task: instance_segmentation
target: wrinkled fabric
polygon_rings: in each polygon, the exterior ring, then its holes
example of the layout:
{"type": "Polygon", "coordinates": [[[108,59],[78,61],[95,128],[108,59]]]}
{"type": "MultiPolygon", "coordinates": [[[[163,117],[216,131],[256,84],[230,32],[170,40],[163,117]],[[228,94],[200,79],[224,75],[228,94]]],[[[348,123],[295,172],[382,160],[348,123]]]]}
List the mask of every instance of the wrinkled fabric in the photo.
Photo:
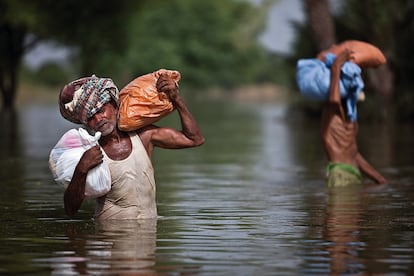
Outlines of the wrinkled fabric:
{"type": "Polygon", "coordinates": [[[94,75],[91,77],[78,79],[65,86],[60,95],[59,104],[62,116],[73,123],[84,124],[86,125],[89,118],[90,118],[106,104],[112,99],[118,104],[118,96],[119,92],[118,89],[112,80],[108,78],[99,78],[94,75]],[[72,98],[69,100],[62,97],[72,98]],[[77,89],[75,89],[76,86],[81,86],[77,89]]]}
{"type": "Polygon", "coordinates": [[[177,86],[181,76],[179,72],[173,70],[159,69],[157,71],[137,77],[123,88],[121,90],[119,96],[118,129],[125,131],[133,131],[150,124],[154,123],[170,113],[174,110],[173,104],[165,93],[157,91],[156,84],[158,79],[161,74],[168,74],[176,82],[177,86]]]}
{"type": "MultiPolygon", "coordinates": [[[[79,128],[79,130],[75,129],[71,129],[66,132],[50,152],[49,161],[49,167],[57,184],[61,184],[66,189],[72,178],[76,167],[85,151],[93,146],[97,145],[101,136],[101,132],[96,132],[94,136],[91,136],[85,129],[79,128]]],[[[111,188],[111,178],[109,168],[107,164],[104,162],[93,168],[88,172],[85,184],[85,196],[88,198],[94,198],[99,197],[107,193],[111,188]]]]}
{"type": "Polygon", "coordinates": [[[148,219],[157,217],[156,194],[156,189],[154,171],[151,161],[137,133],[129,133],[132,145],[132,151],[128,157],[122,160],[112,160],[103,150],[104,160],[108,165],[110,171],[112,187],[110,191],[104,196],[97,199],[94,218],[103,220],[108,219],[148,219]]]}
{"type": "MultiPolygon", "coordinates": [[[[334,54],[325,54],[325,62],[315,58],[313,59],[300,59],[297,63],[296,79],[298,87],[302,95],[311,100],[323,101],[327,100],[329,94],[330,80],[331,76],[330,68],[336,57],[334,54]]],[[[356,121],[357,117],[357,104],[358,96],[364,87],[364,84],[361,75],[361,68],[356,64],[352,62],[345,62],[341,68],[340,84],[340,90],[341,98],[346,99],[347,113],[348,118],[352,121],[356,121]]]]}
{"type": "Polygon", "coordinates": [[[342,163],[334,163],[330,162],[327,167],[327,183],[328,187],[343,187],[351,185],[357,185],[362,183],[362,175],[358,169],[348,164],[342,163]]]}

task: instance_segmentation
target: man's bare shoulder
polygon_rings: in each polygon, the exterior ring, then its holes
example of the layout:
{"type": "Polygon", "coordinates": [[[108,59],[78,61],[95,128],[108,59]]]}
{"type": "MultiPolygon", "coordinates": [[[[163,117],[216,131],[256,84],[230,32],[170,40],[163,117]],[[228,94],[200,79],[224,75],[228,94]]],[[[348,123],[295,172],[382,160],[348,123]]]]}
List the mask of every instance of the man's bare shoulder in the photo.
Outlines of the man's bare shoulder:
{"type": "Polygon", "coordinates": [[[327,101],[327,102],[324,103],[323,109],[323,113],[326,115],[332,116],[336,115],[340,115],[343,110],[341,103],[327,101]]]}
{"type": "MultiPolygon", "coordinates": [[[[322,113],[322,125],[323,127],[327,125],[327,124],[331,124],[333,119],[335,119],[335,121],[342,121],[343,124],[347,121],[345,116],[345,112],[341,104],[342,103],[330,102],[326,102],[324,105],[322,113]]],[[[334,123],[337,124],[338,122],[334,123]]]]}
{"type": "Polygon", "coordinates": [[[152,124],[143,127],[137,130],[136,129],[136,134],[138,134],[142,141],[144,138],[144,141],[146,137],[150,137],[153,133],[155,131],[159,129],[159,127],[152,124]]]}

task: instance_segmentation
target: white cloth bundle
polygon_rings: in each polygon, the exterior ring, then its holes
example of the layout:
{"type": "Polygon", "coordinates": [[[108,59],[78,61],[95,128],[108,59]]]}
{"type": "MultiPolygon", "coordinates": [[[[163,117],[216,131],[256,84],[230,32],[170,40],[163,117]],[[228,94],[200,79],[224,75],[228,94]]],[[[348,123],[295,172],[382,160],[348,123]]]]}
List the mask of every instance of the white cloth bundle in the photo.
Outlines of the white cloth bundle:
{"type": "MultiPolygon", "coordinates": [[[[92,137],[83,127],[78,129],[71,129],[65,133],[51,151],[49,158],[49,166],[56,182],[63,185],[66,189],[70,182],[74,173],[74,171],[84,152],[97,144],[102,133],[98,132],[92,137]]],[[[111,188],[111,178],[109,168],[107,164],[104,162],[89,171],[87,177],[85,187],[85,196],[88,198],[94,198],[99,197],[107,193],[111,188]]]]}

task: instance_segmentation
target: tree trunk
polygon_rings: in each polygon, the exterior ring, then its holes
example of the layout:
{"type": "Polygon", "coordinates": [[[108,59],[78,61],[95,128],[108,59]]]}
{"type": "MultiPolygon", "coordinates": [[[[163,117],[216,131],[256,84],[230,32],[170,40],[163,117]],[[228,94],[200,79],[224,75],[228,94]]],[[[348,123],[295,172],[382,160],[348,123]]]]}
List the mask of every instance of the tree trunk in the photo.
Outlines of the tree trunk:
{"type": "Polygon", "coordinates": [[[317,47],[318,51],[324,50],[336,42],[335,36],[335,32],[334,23],[332,17],[330,13],[329,4],[328,0],[304,0],[307,17],[313,34],[314,42],[317,47]]]}
{"type": "Polygon", "coordinates": [[[390,68],[388,64],[386,64],[379,67],[374,70],[370,70],[369,75],[369,81],[372,86],[374,91],[379,94],[381,107],[381,115],[382,119],[386,121],[392,117],[391,111],[392,101],[394,97],[394,73],[390,68]]]}
{"type": "Polygon", "coordinates": [[[17,90],[17,83],[19,70],[24,51],[24,42],[26,34],[26,29],[24,28],[14,27],[4,24],[0,26],[0,38],[1,48],[0,57],[3,59],[0,63],[0,90],[2,98],[2,107],[5,109],[14,109],[17,90]]]}

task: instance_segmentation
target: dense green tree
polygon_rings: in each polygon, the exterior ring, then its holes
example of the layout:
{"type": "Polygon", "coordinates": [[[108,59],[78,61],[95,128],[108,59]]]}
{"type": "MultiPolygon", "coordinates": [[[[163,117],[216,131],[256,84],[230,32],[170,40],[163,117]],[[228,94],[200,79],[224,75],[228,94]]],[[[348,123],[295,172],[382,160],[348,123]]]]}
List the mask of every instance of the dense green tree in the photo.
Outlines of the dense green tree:
{"type": "Polygon", "coordinates": [[[33,11],[33,5],[28,4],[26,9],[21,9],[20,2],[12,1],[6,1],[2,0],[0,3],[0,90],[3,102],[3,106],[8,107],[12,107],[15,99],[15,92],[17,88],[18,72],[22,57],[27,48],[36,41],[32,41],[27,44],[26,37],[28,33],[28,24],[35,24],[30,12],[33,11]],[[23,10],[20,12],[16,11],[23,10]]]}
{"type": "Polygon", "coordinates": [[[271,66],[279,62],[269,56],[258,42],[257,37],[263,29],[268,8],[275,0],[263,1],[261,5],[255,6],[246,1],[238,0],[216,1],[192,0],[159,0],[145,1],[113,0],[109,1],[91,0],[86,2],[78,0],[45,0],[39,1],[19,0],[0,0],[0,87],[4,107],[13,109],[17,88],[19,69],[23,55],[42,40],[50,40],[74,50],[72,62],[78,75],[89,75],[93,73],[113,77],[122,85],[133,77],[153,71],[160,68],[169,68],[181,71],[187,84],[232,86],[238,83],[267,80],[274,76],[271,66]]]}
{"type": "MultiPolygon", "coordinates": [[[[375,96],[370,99],[374,106],[364,105],[381,111],[383,119],[389,117],[393,108],[397,104],[398,113],[404,112],[406,116],[414,116],[414,96],[408,88],[412,87],[414,82],[411,77],[414,70],[414,54],[411,48],[413,44],[414,20],[414,2],[410,0],[398,0],[394,1],[378,0],[361,1],[355,0],[342,0],[337,2],[338,6],[335,14],[329,14],[324,16],[331,16],[334,23],[334,34],[336,42],[352,39],[362,40],[373,44],[380,48],[387,57],[387,64],[373,70],[364,70],[365,84],[368,91],[375,92],[375,96]]],[[[297,59],[307,57],[315,57],[322,47],[315,40],[314,30],[320,28],[324,21],[318,14],[313,20],[295,24],[297,33],[292,61],[296,62],[297,59]],[[320,26],[312,26],[315,24],[320,26]]],[[[313,2],[328,4],[325,0],[303,0],[304,5],[313,2]]],[[[326,36],[331,36],[331,32],[326,32],[326,36]]],[[[326,37],[323,39],[332,40],[326,37]]]]}
{"type": "Polygon", "coordinates": [[[94,63],[104,52],[119,51],[126,45],[124,41],[126,30],[124,22],[128,16],[128,13],[144,1],[112,0],[103,2],[98,0],[83,1],[77,0],[61,0],[57,1],[49,0],[36,1],[26,0],[0,0],[0,89],[4,108],[13,109],[17,88],[19,70],[23,55],[40,41],[44,39],[51,39],[68,46],[76,47],[80,58],[80,71],[84,74],[89,74],[93,71],[94,63]]]}
{"type": "Polygon", "coordinates": [[[130,22],[130,31],[129,50],[126,61],[121,66],[133,77],[163,68],[179,70],[185,78],[187,84],[198,85],[213,85],[230,86],[243,82],[250,82],[258,79],[268,72],[265,51],[258,43],[257,37],[263,29],[267,11],[266,6],[253,6],[246,1],[214,1],[192,0],[149,1],[145,7],[139,10],[130,22]]]}
{"type": "MultiPolygon", "coordinates": [[[[412,51],[414,27],[414,2],[411,0],[397,0],[393,1],[379,0],[362,1],[352,0],[345,0],[342,4],[341,9],[337,17],[337,23],[338,37],[345,39],[350,37],[370,42],[379,47],[385,54],[387,58],[387,64],[369,72],[368,78],[372,87],[380,96],[380,103],[384,112],[390,109],[390,105],[398,101],[397,97],[401,97],[404,93],[401,94],[402,88],[406,86],[412,87],[414,82],[409,72],[413,73],[413,65],[414,55],[412,51]]],[[[412,95],[412,90],[408,92],[412,95]]],[[[412,100],[410,104],[414,104],[412,100]]]]}

